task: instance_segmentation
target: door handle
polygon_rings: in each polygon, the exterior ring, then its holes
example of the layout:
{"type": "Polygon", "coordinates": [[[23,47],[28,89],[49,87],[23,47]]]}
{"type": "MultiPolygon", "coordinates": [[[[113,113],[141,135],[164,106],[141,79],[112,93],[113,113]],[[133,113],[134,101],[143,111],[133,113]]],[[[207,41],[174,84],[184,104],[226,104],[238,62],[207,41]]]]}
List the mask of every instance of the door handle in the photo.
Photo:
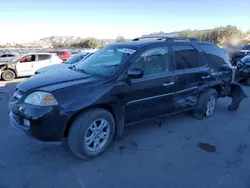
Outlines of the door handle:
{"type": "Polygon", "coordinates": [[[212,77],[210,76],[202,76],[203,81],[204,79],[208,79],[212,77]]]}
{"type": "Polygon", "coordinates": [[[168,83],[164,83],[163,86],[165,87],[169,86],[174,85],[174,82],[166,82],[168,83]]]}

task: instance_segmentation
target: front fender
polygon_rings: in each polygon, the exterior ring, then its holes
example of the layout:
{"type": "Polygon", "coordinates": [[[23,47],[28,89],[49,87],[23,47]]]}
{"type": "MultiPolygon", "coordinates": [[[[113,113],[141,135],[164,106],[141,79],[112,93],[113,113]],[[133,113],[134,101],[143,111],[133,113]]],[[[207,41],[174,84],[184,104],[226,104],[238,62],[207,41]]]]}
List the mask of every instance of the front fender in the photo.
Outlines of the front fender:
{"type": "Polygon", "coordinates": [[[245,93],[240,85],[236,83],[231,83],[231,89],[229,94],[227,95],[232,98],[232,102],[231,103],[228,107],[228,110],[231,111],[236,111],[238,108],[242,100],[248,97],[246,93],[245,93]]]}

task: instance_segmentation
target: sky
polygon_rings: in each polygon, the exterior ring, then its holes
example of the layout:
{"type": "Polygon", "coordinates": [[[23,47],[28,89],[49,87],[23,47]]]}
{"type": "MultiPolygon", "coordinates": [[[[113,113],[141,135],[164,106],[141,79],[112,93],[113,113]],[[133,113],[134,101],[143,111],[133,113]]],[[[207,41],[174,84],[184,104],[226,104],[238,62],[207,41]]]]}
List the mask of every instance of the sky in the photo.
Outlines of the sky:
{"type": "Polygon", "coordinates": [[[250,8],[250,0],[156,0],[0,0],[0,44],[8,42],[31,42],[44,37],[55,36],[95,37],[101,39],[113,39],[120,35],[130,39],[149,33],[161,31],[167,32],[178,31],[186,29],[209,29],[221,26],[232,25],[244,30],[250,30],[250,8]]]}

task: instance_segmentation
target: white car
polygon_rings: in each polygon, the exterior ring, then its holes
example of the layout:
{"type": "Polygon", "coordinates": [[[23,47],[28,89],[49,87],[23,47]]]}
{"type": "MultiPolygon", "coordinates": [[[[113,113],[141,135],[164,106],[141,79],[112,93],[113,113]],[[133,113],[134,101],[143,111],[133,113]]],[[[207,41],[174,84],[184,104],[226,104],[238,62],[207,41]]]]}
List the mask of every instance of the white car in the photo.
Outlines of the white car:
{"type": "Polygon", "coordinates": [[[46,53],[30,53],[18,57],[11,60],[5,64],[4,65],[0,65],[0,75],[3,80],[9,81],[14,79],[17,77],[30,76],[35,74],[36,70],[41,69],[39,68],[45,67],[51,65],[58,64],[62,63],[62,61],[56,54],[46,53]]]}

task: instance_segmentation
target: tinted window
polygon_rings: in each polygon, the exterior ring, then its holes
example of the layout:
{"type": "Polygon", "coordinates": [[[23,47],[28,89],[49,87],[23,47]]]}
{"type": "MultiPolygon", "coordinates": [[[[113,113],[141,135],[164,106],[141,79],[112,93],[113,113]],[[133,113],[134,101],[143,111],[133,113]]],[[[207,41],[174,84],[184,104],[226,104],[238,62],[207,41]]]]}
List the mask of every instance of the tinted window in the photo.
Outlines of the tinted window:
{"type": "Polygon", "coordinates": [[[57,52],[55,53],[59,56],[64,56],[65,54],[65,52],[57,52]]]}
{"type": "Polygon", "coordinates": [[[204,63],[201,58],[198,51],[193,47],[192,46],[184,45],[174,45],[173,47],[173,51],[175,59],[176,65],[176,70],[179,70],[193,68],[200,67],[204,65],[204,63]]]}
{"type": "Polygon", "coordinates": [[[206,44],[202,44],[201,47],[203,49],[204,53],[204,55],[206,62],[214,68],[218,70],[221,66],[221,65],[226,64],[231,65],[231,64],[228,57],[218,46],[214,45],[206,44]]]}
{"type": "Polygon", "coordinates": [[[131,68],[139,68],[143,70],[144,71],[144,75],[148,75],[161,73],[166,71],[169,70],[170,60],[170,56],[168,47],[159,47],[155,48],[149,49],[142,53],[131,66],[131,68]]]}
{"type": "Polygon", "coordinates": [[[250,50],[250,45],[247,45],[243,47],[242,50],[250,50]]]}
{"type": "Polygon", "coordinates": [[[8,54],[7,57],[14,57],[14,55],[12,54],[8,54]]]}
{"type": "Polygon", "coordinates": [[[44,60],[50,59],[50,55],[40,54],[39,56],[38,54],[38,59],[39,61],[44,60]]]}
{"type": "Polygon", "coordinates": [[[5,55],[0,56],[2,57],[7,57],[6,53],[5,55]]]}

